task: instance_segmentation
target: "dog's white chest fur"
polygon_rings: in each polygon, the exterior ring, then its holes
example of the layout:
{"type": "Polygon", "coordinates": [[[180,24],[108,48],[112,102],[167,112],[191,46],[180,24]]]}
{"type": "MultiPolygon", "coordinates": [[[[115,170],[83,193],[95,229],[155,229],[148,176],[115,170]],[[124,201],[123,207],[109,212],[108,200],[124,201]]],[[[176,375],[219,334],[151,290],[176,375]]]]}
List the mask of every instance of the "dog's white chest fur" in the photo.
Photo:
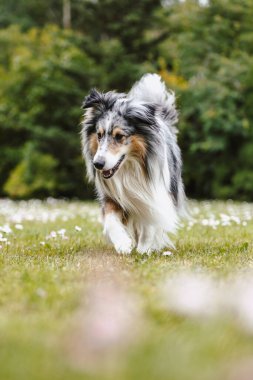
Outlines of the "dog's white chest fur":
{"type": "Polygon", "coordinates": [[[128,217],[128,221],[125,227],[138,251],[145,252],[159,250],[166,245],[172,245],[167,235],[168,232],[175,232],[177,224],[177,214],[171,196],[166,188],[163,176],[159,171],[159,167],[154,166],[153,181],[147,180],[143,173],[141,166],[134,161],[129,161],[124,164],[115,177],[105,181],[101,177],[97,178],[96,184],[99,191],[115,201],[126,213],[128,217]]]}

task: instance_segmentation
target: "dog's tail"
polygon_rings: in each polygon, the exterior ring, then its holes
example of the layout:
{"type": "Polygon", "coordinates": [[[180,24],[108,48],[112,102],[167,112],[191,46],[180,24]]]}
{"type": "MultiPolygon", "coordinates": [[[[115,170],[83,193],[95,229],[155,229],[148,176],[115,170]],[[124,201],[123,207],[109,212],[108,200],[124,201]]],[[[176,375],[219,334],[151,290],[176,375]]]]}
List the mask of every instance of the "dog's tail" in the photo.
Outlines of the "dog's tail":
{"type": "Polygon", "coordinates": [[[178,115],[175,104],[175,95],[173,91],[167,89],[161,77],[157,74],[152,74],[148,73],[150,74],[146,74],[136,83],[134,85],[128,94],[129,98],[133,98],[141,101],[142,102],[152,103],[159,106],[159,113],[162,118],[172,127],[174,127],[178,120],[178,115]]]}

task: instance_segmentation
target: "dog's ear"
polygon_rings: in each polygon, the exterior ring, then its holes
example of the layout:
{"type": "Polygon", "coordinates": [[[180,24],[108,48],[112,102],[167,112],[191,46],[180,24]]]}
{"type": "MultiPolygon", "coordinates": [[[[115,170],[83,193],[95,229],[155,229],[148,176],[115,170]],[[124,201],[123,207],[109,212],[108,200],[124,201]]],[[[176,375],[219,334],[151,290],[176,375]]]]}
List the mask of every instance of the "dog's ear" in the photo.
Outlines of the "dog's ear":
{"type": "Polygon", "coordinates": [[[92,89],[89,95],[85,97],[82,107],[84,109],[90,108],[94,108],[96,110],[101,112],[109,110],[113,107],[116,101],[120,98],[125,97],[125,94],[117,93],[113,91],[110,91],[106,93],[101,93],[95,89],[92,89]]]}
{"type": "Polygon", "coordinates": [[[103,104],[103,95],[94,88],[90,92],[84,99],[83,103],[82,104],[82,108],[85,109],[93,107],[98,108],[103,104]]]}
{"type": "Polygon", "coordinates": [[[154,125],[155,123],[155,117],[156,107],[154,104],[150,103],[144,104],[146,103],[138,103],[133,101],[129,101],[126,108],[125,109],[124,116],[128,121],[133,123],[135,124],[150,125],[154,125]]]}

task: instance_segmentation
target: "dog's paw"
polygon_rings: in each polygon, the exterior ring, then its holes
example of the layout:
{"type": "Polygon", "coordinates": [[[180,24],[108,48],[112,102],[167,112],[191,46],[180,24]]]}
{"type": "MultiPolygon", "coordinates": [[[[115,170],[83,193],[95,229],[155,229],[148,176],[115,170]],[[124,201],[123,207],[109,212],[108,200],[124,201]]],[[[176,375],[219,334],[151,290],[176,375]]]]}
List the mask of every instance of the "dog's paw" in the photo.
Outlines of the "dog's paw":
{"type": "Polygon", "coordinates": [[[119,239],[118,239],[117,243],[114,244],[114,246],[116,250],[119,254],[130,254],[133,248],[133,244],[131,239],[127,236],[123,236],[119,239]]]}

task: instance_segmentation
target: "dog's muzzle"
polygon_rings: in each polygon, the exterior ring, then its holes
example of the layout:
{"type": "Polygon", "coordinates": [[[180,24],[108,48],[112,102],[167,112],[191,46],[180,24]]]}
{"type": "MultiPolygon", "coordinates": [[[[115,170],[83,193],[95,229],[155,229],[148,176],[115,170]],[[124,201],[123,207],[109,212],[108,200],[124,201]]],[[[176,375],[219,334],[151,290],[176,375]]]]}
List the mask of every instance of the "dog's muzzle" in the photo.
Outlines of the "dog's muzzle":
{"type": "Polygon", "coordinates": [[[93,162],[94,165],[96,169],[101,170],[102,170],[105,164],[105,159],[104,159],[101,157],[97,157],[96,161],[93,162]]]}
{"type": "Polygon", "coordinates": [[[116,172],[119,168],[121,164],[125,157],[125,155],[123,155],[117,163],[112,169],[106,170],[102,170],[102,172],[103,178],[108,179],[112,177],[116,172]]]}

